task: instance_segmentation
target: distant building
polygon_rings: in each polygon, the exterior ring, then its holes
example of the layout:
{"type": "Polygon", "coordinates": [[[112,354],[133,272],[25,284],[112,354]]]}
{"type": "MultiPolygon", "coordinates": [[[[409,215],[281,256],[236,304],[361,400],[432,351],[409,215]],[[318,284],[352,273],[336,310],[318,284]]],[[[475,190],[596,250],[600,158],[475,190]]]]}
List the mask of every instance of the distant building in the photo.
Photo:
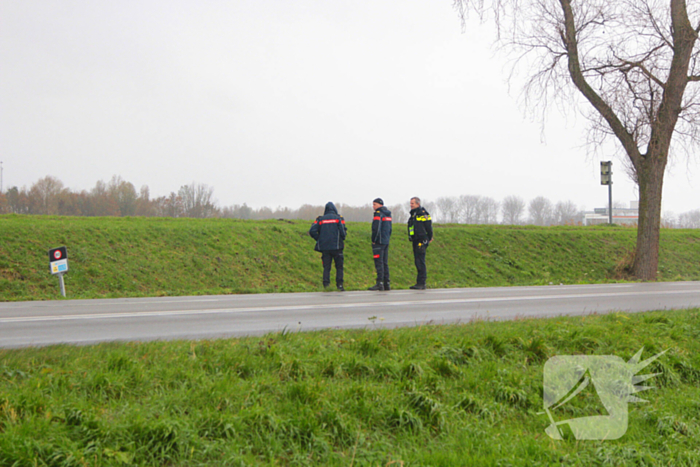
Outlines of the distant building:
{"type": "MultiPolygon", "coordinates": [[[[638,225],[638,201],[630,201],[630,208],[625,208],[613,207],[612,212],[612,220],[614,224],[623,225],[638,225]]],[[[588,225],[607,224],[609,221],[609,213],[608,208],[595,208],[594,211],[584,212],[584,225],[588,225]]]]}

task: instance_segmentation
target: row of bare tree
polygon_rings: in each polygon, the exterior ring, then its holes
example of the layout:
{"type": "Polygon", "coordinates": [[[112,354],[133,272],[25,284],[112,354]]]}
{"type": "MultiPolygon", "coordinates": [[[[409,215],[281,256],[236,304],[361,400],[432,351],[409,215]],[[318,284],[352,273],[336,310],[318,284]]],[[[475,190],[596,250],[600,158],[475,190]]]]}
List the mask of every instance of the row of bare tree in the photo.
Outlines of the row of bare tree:
{"type": "MultiPolygon", "coordinates": [[[[194,183],[183,186],[176,192],[172,192],[167,196],[151,198],[148,186],[143,186],[138,193],[133,184],[116,175],[107,183],[99,180],[91,190],[73,191],[68,188],[56,177],[46,176],[33,184],[29,189],[13,187],[0,195],[0,214],[6,213],[44,215],[89,216],[128,216],[209,218],[214,217],[248,219],[303,219],[312,220],[323,213],[323,206],[304,205],[297,209],[279,207],[275,209],[264,207],[256,209],[243,204],[220,208],[213,197],[213,187],[194,183]]],[[[370,204],[362,206],[336,205],[348,221],[369,221],[372,217],[372,208],[370,204]]],[[[397,222],[407,222],[408,213],[403,205],[389,206],[397,222]]]]}
{"type": "MultiPolygon", "coordinates": [[[[165,196],[151,198],[148,186],[143,186],[138,192],[132,184],[115,175],[108,183],[99,180],[91,190],[75,192],[65,187],[56,177],[46,176],[33,184],[29,189],[13,187],[0,195],[0,213],[82,216],[128,216],[209,218],[213,217],[263,220],[268,219],[297,219],[312,220],[323,213],[323,206],[306,204],[297,209],[264,207],[256,209],[245,204],[219,207],[213,197],[213,187],[194,183],[180,187],[178,191],[165,196]]],[[[492,224],[523,225],[577,225],[583,222],[583,212],[571,201],[553,203],[545,197],[536,197],[527,203],[521,196],[508,196],[499,202],[490,197],[475,195],[463,195],[454,197],[441,197],[423,204],[437,223],[492,224]]],[[[369,222],[372,217],[372,208],[370,204],[359,206],[336,203],[336,207],[349,222],[369,222]]],[[[679,228],[700,228],[700,209],[668,218],[664,225],[679,228]]],[[[388,205],[395,222],[404,223],[409,219],[408,206],[403,204],[388,205]]]]}
{"type": "Polygon", "coordinates": [[[100,181],[89,191],[74,192],[64,186],[56,177],[46,176],[33,184],[29,189],[13,187],[0,195],[0,213],[82,216],[114,216],[212,217],[219,212],[213,200],[213,188],[200,184],[192,184],[181,187],[177,193],[173,192],[169,195],[151,199],[148,186],[144,186],[138,193],[133,184],[115,176],[107,183],[100,181]]]}
{"type": "Polygon", "coordinates": [[[511,225],[529,224],[540,225],[573,225],[583,223],[583,212],[571,201],[554,203],[542,196],[535,198],[528,203],[521,197],[512,195],[507,197],[500,203],[492,198],[478,195],[463,195],[458,197],[440,197],[434,203],[430,203],[435,221],[445,223],[490,224],[501,223],[511,225]]]}
{"type": "Polygon", "coordinates": [[[676,216],[669,214],[665,215],[662,222],[664,226],[672,228],[683,228],[700,229],[700,209],[696,209],[676,216]]]}
{"type": "MultiPolygon", "coordinates": [[[[255,209],[243,204],[222,208],[219,217],[226,218],[251,219],[292,219],[313,220],[324,213],[324,205],[315,205],[305,204],[297,209],[291,209],[287,207],[278,207],[274,209],[267,207],[255,209]]],[[[373,209],[371,204],[356,206],[349,205],[341,203],[334,203],[339,212],[347,221],[354,222],[371,222],[373,215],[373,209]]],[[[391,211],[394,222],[403,223],[407,222],[409,214],[405,206],[399,204],[394,205],[388,205],[387,208],[391,211]]]]}

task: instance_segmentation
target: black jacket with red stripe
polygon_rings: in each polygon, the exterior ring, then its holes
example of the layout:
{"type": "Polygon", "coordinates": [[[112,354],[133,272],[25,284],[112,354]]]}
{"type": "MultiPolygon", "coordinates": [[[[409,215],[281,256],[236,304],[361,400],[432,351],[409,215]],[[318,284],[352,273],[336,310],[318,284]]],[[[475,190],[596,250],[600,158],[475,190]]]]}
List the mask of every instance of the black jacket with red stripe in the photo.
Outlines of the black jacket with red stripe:
{"type": "Polygon", "coordinates": [[[332,202],[328,202],[325,207],[324,215],[318,217],[310,229],[309,235],[317,241],[315,249],[317,251],[343,250],[347,231],[343,217],[339,215],[336,208],[332,202]]]}
{"type": "Polygon", "coordinates": [[[392,222],[391,213],[384,205],[374,212],[374,215],[372,225],[372,243],[385,245],[389,244],[392,231],[392,222]]]}

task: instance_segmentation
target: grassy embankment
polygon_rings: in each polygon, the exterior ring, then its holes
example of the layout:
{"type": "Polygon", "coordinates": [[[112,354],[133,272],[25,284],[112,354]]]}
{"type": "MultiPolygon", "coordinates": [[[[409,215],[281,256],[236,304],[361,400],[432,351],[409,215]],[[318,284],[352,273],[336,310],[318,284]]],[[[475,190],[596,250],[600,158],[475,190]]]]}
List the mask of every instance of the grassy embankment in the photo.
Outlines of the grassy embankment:
{"type": "MultiPolygon", "coordinates": [[[[212,341],[129,343],[0,350],[0,466],[161,465],[165,466],[232,465],[454,466],[459,465],[700,465],[700,310],[694,310],[436,326],[389,330],[328,331],[212,341]],[[645,358],[667,348],[669,352],[642,373],[661,372],[654,380],[659,389],[642,394],[649,404],[631,404],[628,434],[615,441],[553,441],[543,432],[549,422],[542,412],[543,363],[553,355],[616,355],[628,360],[643,345],[645,358]]],[[[313,290],[319,290],[319,261],[305,232],[309,223],[173,220],[0,217],[0,300],[56,298],[56,280],[47,274],[47,249],[64,244],[69,248],[71,271],[67,278],[69,298],[313,290]]],[[[634,239],[633,230],[610,228],[527,228],[439,226],[430,254],[431,287],[618,281],[634,239]]],[[[698,279],[700,235],[696,231],[663,231],[661,279],[698,279]]],[[[366,225],[353,224],[347,253],[348,287],[363,288],[371,283],[372,269],[366,225]]],[[[391,253],[396,286],[412,284],[413,272],[408,246],[398,234],[391,253]]],[[[557,420],[602,413],[598,397],[586,391],[553,414],[557,420]]]]}
{"type": "MultiPolygon", "coordinates": [[[[433,326],[388,330],[328,331],[213,341],[103,344],[89,347],[58,346],[40,349],[0,350],[0,466],[239,466],[248,465],[373,466],[549,466],[553,465],[698,466],[700,457],[700,309],[691,310],[501,322],[478,322],[454,326],[433,326]],[[549,422],[543,411],[543,364],[551,355],[616,355],[627,361],[644,345],[643,359],[668,348],[668,352],[639,374],[661,373],[649,382],[659,388],[640,394],[648,403],[629,404],[629,429],[622,439],[604,441],[551,440],[544,432],[549,422]]],[[[606,414],[591,385],[574,399],[553,413],[555,420],[606,414]]]]}
{"type": "MultiPolygon", "coordinates": [[[[0,216],[0,300],[58,299],[58,280],[48,273],[48,249],[63,245],[68,247],[70,272],[65,276],[68,298],[89,298],[306,291],[320,291],[321,274],[320,255],[313,251],[313,240],[306,234],[311,222],[128,218],[71,218],[28,216],[0,216]]],[[[630,260],[635,238],[634,229],[599,227],[562,227],[548,228],[491,226],[437,225],[435,229],[436,240],[428,251],[429,287],[458,287],[590,283],[625,280],[624,267],[630,260]]],[[[700,280],[700,230],[662,230],[659,280],[700,280]]],[[[373,283],[374,271],[371,254],[369,224],[350,223],[346,251],[346,288],[362,290],[373,283]]],[[[396,225],[390,252],[393,288],[405,288],[415,283],[415,270],[404,225],[396,225]]]]}

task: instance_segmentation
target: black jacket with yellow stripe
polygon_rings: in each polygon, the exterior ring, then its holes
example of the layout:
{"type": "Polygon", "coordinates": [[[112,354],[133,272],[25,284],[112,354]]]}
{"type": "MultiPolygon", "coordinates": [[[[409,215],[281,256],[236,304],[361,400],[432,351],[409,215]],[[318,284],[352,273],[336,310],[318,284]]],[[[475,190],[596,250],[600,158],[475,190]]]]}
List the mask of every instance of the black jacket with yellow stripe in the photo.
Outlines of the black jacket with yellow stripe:
{"type": "Polygon", "coordinates": [[[410,211],[410,217],[408,221],[408,232],[410,241],[431,241],[433,237],[432,221],[429,213],[421,206],[420,206],[410,211]]]}

